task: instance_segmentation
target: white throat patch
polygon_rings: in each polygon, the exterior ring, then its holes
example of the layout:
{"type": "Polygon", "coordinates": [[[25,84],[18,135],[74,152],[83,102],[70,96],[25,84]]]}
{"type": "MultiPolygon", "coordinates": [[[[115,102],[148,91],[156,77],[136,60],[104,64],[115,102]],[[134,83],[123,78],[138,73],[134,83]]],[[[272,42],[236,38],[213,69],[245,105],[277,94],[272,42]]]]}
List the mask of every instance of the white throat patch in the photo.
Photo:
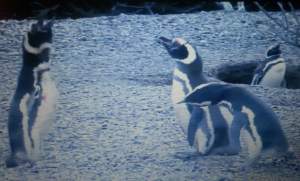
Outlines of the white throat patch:
{"type": "Polygon", "coordinates": [[[28,33],[26,33],[24,37],[25,38],[24,41],[24,47],[26,51],[32,54],[39,54],[44,50],[48,48],[50,49],[51,48],[51,44],[47,42],[42,44],[37,48],[30,45],[29,42],[28,37],[28,33]]]}

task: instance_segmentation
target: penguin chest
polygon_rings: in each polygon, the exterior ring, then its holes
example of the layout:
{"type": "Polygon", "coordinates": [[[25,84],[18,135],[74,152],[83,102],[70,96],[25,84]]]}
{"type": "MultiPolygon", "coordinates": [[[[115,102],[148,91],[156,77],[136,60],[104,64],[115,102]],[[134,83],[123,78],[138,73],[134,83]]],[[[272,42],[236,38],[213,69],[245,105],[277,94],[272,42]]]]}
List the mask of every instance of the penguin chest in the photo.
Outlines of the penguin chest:
{"type": "Polygon", "coordinates": [[[286,68],[286,64],[284,63],[278,63],[268,70],[263,77],[260,83],[262,85],[272,87],[280,87],[282,85],[282,81],[284,81],[284,79],[286,68]]]}
{"type": "Polygon", "coordinates": [[[173,80],[172,91],[171,96],[173,105],[175,112],[176,119],[180,124],[184,132],[187,133],[188,126],[190,118],[191,118],[191,114],[190,112],[187,104],[176,104],[179,102],[183,100],[184,98],[188,93],[183,84],[182,83],[182,82],[175,80],[173,80]]]}

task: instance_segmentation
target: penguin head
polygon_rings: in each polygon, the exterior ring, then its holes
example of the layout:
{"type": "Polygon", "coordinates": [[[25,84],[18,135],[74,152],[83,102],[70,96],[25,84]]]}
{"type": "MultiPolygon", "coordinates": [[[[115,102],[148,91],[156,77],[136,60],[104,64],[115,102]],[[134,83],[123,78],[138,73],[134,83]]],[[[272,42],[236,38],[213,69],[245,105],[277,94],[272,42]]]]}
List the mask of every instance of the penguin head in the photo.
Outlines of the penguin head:
{"type": "Polygon", "coordinates": [[[185,46],[187,43],[184,39],[180,38],[176,38],[172,40],[164,37],[160,37],[159,39],[159,43],[163,45],[167,50],[171,57],[177,59],[185,59],[188,55],[188,51],[186,46],[185,46]]]}
{"type": "Polygon", "coordinates": [[[37,48],[41,46],[44,43],[52,43],[52,31],[53,21],[49,21],[48,23],[44,23],[43,20],[38,20],[38,22],[31,25],[31,30],[27,33],[28,37],[29,45],[30,45],[37,48]]]}
{"type": "Polygon", "coordinates": [[[34,67],[42,63],[48,62],[49,60],[49,54],[51,46],[52,40],[52,32],[53,20],[49,21],[48,23],[44,23],[43,20],[38,20],[38,22],[31,25],[31,28],[29,32],[28,32],[24,35],[23,46],[23,58],[24,62],[26,65],[30,65],[34,67]]]}
{"type": "Polygon", "coordinates": [[[197,69],[202,71],[202,63],[194,47],[185,40],[186,39],[180,38],[175,38],[172,40],[165,37],[160,37],[158,41],[161,44],[165,47],[169,54],[172,58],[176,59],[176,61],[180,66],[187,67],[190,69],[197,69]]]}
{"type": "Polygon", "coordinates": [[[273,45],[268,48],[266,52],[266,56],[267,58],[270,57],[275,56],[279,56],[281,55],[280,44],[278,43],[274,45],[273,45]]]}

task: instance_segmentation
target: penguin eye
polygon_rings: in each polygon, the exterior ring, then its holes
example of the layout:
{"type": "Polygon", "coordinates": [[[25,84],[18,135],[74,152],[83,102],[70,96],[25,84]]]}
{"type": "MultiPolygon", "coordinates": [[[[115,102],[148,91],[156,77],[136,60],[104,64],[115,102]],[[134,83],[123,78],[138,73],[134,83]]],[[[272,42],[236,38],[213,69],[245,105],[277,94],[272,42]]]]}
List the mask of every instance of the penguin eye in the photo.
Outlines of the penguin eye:
{"type": "Polygon", "coordinates": [[[183,45],[178,46],[178,44],[176,47],[172,47],[170,50],[172,57],[179,59],[183,59],[187,57],[188,53],[188,52],[185,46],[183,45]]]}
{"type": "Polygon", "coordinates": [[[182,46],[183,45],[181,45],[176,44],[172,46],[170,50],[173,51],[179,50],[182,46]]]}

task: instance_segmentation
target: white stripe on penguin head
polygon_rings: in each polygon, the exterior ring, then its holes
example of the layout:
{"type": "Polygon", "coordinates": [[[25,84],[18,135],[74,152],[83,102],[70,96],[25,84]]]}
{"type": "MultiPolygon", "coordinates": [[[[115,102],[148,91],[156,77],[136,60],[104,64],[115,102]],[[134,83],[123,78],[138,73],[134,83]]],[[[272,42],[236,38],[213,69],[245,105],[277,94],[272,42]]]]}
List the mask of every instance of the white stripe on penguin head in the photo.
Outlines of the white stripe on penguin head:
{"type": "Polygon", "coordinates": [[[26,51],[32,54],[36,54],[35,55],[39,54],[44,50],[48,48],[50,49],[51,47],[51,43],[46,42],[42,44],[38,47],[37,48],[30,45],[29,42],[28,38],[28,34],[27,32],[24,36],[24,47],[26,51]]]}
{"type": "Polygon", "coordinates": [[[196,59],[197,57],[195,49],[189,44],[185,44],[186,47],[188,52],[188,57],[182,60],[181,62],[185,64],[189,64],[193,63],[196,59]]]}
{"type": "Polygon", "coordinates": [[[172,41],[174,42],[175,41],[181,45],[185,46],[186,47],[188,52],[188,56],[184,59],[179,61],[185,64],[190,64],[194,62],[196,60],[197,56],[195,49],[185,40],[181,38],[176,38],[172,41]]]}

